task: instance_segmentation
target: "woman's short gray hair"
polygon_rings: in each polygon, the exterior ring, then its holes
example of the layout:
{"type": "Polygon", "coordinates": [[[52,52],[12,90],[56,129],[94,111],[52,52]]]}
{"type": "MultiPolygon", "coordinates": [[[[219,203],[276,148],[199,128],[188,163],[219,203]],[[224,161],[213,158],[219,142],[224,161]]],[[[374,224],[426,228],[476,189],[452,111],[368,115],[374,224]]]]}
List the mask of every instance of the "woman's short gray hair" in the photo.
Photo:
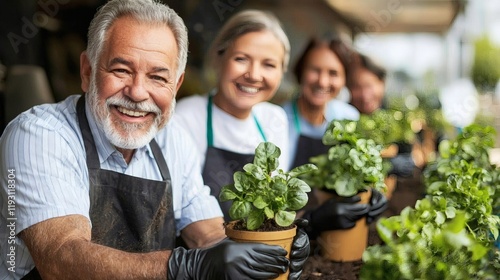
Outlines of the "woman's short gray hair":
{"type": "Polygon", "coordinates": [[[288,38],[282,27],[280,22],[274,14],[268,11],[265,11],[249,9],[240,12],[231,17],[224,25],[218,33],[213,42],[211,48],[208,53],[208,61],[212,67],[217,67],[219,57],[223,55],[230,45],[238,38],[247,33],[262,31],[269,31],[274,34],[284,47],[285,53],[283,61],[283,70],[285,73],[288,67],[290,52],[290,43],[288,38]]]}
{"type": "Polygon", "coordinates": [[[130,16],[141,22],[156,24],[163,24],[169,27],[172,31],[176,39],[178,50],[178,58],[177,79],[185,70],[187,61],[188,45],[188,40],[187,29],[184,22],[176,12],[166,5],[154,0],[110,0],[98,10],[90,24],[88,35],[87,53],[93,69],[96,69],[97,65],[106,37],[106,33],[109,29],[115,20],[123,16],[130,16]]]}

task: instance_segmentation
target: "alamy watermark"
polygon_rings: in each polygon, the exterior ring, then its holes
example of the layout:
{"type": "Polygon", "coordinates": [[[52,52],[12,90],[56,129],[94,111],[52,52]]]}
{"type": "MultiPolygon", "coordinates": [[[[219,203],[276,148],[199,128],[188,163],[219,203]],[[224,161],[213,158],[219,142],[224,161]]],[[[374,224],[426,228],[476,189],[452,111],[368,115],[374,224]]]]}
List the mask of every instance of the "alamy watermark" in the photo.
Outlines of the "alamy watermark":
{"type": "Polygon", "coordinates": [[[7,247],[6,262],[8,266],[8,270],[15,273],[16,261],[16,250],[17,246],[16,241],[16,219],[17,221],[16,212],[16,173],[15,169],[8,169],[7,172],[7,219],[6,225],[8,234],[7,243],[7,247]]]}

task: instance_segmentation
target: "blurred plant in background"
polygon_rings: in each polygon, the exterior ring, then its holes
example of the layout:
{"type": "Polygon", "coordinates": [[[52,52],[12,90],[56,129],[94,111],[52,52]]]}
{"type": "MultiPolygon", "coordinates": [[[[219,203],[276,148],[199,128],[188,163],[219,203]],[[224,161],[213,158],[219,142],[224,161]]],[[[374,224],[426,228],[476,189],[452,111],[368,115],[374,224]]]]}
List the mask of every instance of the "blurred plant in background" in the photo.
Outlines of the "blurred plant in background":
{"type": "Polygon", "coordinates": [[[474,60],[471,72],[472,79],[476,87],[480,93],[493,92],[494,89],[497,83],[500,79],[500,47],[494,45],[490,39],[486,36],[483,36],[475,41],[474,47],[475,49],[474,60]]]}

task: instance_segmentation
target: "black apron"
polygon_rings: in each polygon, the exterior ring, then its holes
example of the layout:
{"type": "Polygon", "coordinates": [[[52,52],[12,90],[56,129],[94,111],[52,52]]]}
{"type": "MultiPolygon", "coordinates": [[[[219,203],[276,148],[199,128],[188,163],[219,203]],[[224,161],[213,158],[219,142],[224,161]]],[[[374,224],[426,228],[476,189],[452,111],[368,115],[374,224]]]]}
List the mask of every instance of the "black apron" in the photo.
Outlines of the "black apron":
{"type": "MultiPolygon", "coordinates": [[[[254,154],[241,154],[213,147],[212,111],[212,97],[209,93],[207,108],[207,147],[204,166],[202,174],[205,184],[211,188],[211,194],[218,198],[222,187],[226,185],[234,183],[233,176],[234,172],[238,171],[242,171],[245,164],[253,162],[254,154]]],[[[231,201],[219,202],[224,216],[224,220],[227,222],[232,221],[228,213],[232,203],[231,201]]],[[[255,122],[265,142],[266,138],[258,121],[254,116],[255,122]]]]}
{"type": "MultiPolygon", "coordinates": [[[[295,128],[299,135],[299,137],[296,148],[293,163],[290,169],[297,167],[304,164],[310,163],[310,158],[319,155],[328,153],[330,146],[324,145],[321,138],[319,139],[308,136],[301,134],[301,129],[300,125],[299,114],[297,106],[297,101],[295,100],[292,104],[295,128]]],[[[310,205],[317,205],[316,199],[312,192],[309,192],[308,195],[309,199],[307,204],[304,209],[310,208],[310,205]]]]}
{"type": "MultiPolygon", "coordinates": [[[[128,252],[148,252],[166,249],[173,249],[175,245],[176,232],[172,201],[171,179],[167,164],[158,145],[154,139],[149,144],[164,181],[158,181],[140,178],[112,171],[100,169],[99,158],[85,112],[85,94],[77,102],[77,114],[86,152],[87,167],[89,172],[90,196],[90,219],[92,223],[92,242],[128,252]]],[[[21,279],[41,279],[36,267],[29,273],[21,279]]]]}

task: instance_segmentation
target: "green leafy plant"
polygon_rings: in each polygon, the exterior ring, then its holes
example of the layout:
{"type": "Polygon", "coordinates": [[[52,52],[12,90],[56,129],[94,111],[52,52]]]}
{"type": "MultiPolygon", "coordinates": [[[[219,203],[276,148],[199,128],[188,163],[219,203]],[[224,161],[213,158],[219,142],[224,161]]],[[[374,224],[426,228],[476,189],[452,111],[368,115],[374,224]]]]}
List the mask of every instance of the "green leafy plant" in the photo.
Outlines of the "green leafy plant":
{"type": "Polygon", "coordinates": [[[280,149],[272,143],[268,142],[262,142],[256,149],[253,163],[249,163],[244,166],[242,171],[238,171],[234,173],[234,183],[223,187],[219,196],[221,201],[233,201],[232,205],[229,211],[230,217],[234,220],[243,220],[248,230],[256,230],[267,220],[274,220],[277,225],[284,227],[291,225],[296,217],[296,211],[301,209],[307,204],[308,198],[307,192],[311,191],[310,186],[305,182],[297,177],[317,169],[314,164],[306,164],[295,168],[288,172],[278,169],[279,163],[278,159],[281,153],[280,149]]]}
{"type": "Polygon", "coordinates": [[[424,172],[424,178],[427,188],[427,196],[417,202],[414,209],[409,207],[403,210],[400,215],[381,219],[377,225],[378,232],[385,245],[368,247],[363,256],[365,262],[361,274],[361,279],[373,279],[373,275],[388,274],[376,279],[495,279],[494,275],[498,273],[499,265],[498,249],[494,248],[494,242],[499,236],[500,219],[494,209],[494,199],[498,195],[499,177],[499,169],[489,163],[488,149],[492,147],[495,131],[490,127],[472,125],[465,128],[454,141],[447,140],[440,143],[438,159],[427,166],[424,172]]]}
{"type": "Polygon", "coordinates": [[[337,195],[347,197],[355,195],[359,192],[372,188],[379,190],[385,190],[385,185],[384,180],[387,168],[384,164],[380,152],[383,146],[376,144],[375,140],[362,138],[357,129],[358,122],[345,120],[341,121],[334,120],[330,124],[324,135],[322,140],[325,145],[331,145],[327,153],[311,158],[309,161],[316,165],[318,169],[301,177],[313,187],[335,191],[337,195]]]}
{"type": "Polygon", "coordinates": [[[360,273],[360,279],[412,279],[433,280],[442,279],[446,280],[465,279],[494,279],[487,259],[488,249],[474,238],[466,229],[466,215],[461,211],[446,211],[444,198],[426,198],[417,202],[415,209],[408,207],[403,210],[400,215],[381,219],[377,224],[379,235],[386,244],[367,247],[363,255],[364,264],[360,273]]]}
{"type": "Polygon", "coordinates": [[[389,109],[380,109],[369,115],[361,114],[358,122],[357,131],[365,138],[372,139],[377,143],[383,145],[384,147],[394,143],[412,143],[416,138],[415,133],[412,129],[411,124],[411,120],[408,115],[408,113],[403,110],[389,109]]]}
{"type": "Polygon", "coordinates": [[[484,37],[477,39],[474,45],[475,51],[473,65],[471,71],[472,79],[477,88],[481,91],[490,91],[494,89],[496,84],[500,78],[500,69],[497,67],[500,63],[500,48],[493,43],[488,37],[484,36],[484,37]]]}

